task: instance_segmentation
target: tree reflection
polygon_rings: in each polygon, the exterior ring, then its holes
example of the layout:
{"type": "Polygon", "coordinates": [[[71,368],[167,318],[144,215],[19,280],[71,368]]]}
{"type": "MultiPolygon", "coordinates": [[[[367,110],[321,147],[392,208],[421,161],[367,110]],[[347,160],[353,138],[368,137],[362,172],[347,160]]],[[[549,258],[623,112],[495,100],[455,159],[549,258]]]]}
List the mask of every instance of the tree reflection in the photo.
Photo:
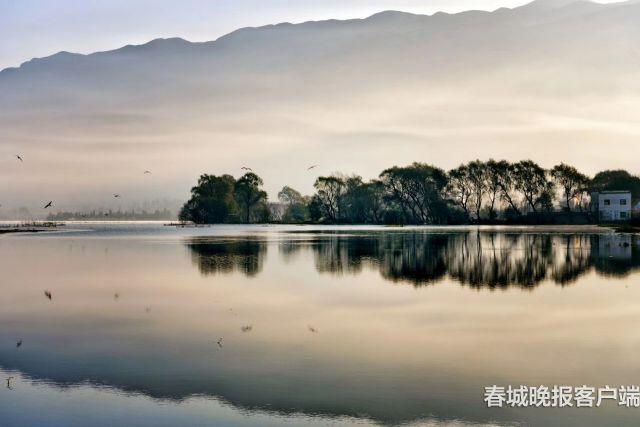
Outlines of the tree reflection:
{"type": "Polygon", "coordinates": [[[432,234],[406,234],[394,239],[386,239],[382,244],[383,250],[379,255],[382,276],[395,282],[403,281],[412,283],[416,285],[424,285],[436,282],[445,276],[447,272],[446,251],[447,239],[446,235],[432,234]]]}
{"type": "Polygon", "coordinates": [[[230,273],[239,271],[250,277],[256,275],[262,270],[266,253],[266,242],[261,240],[253,239],[229,240],[228,239],[214,240],[208,239],[192,239],[185,245],[190,249],[192,260],[198,267],[200,272],[204,275],[208,275],[230,273]]]}
{"type": "MultiPolygon", "coordinates": [[[[280,238],[276,242],[282,261],[291,262],[303,251],[312,251],[316,271],[340,275],[361,273],[364,269],[377,270],[387,281],[408,283],[418,286],[430,285],[449,278],[471,288],[505,289],[511,286],[530,290],[546,280],[563,286],[573,284],[579,277],[592,270],[609,277],[624,277],[640,267],[640,240],[633,235],[595,234],[510,233],[473,231],[467,232],[433,233],[419,232],[318,233],[304,239],[280,238]]],[[[234,240],[193,239],[187,243],[194,261],[204,275],[239,271],[251,277],[261,271],[268,245],[267,240],[247,238],[234,240]]]]}
{"type": "Polygon", "coordinates": [[[601,235],[481,232],[476,231],[459,233],[380,233],[375,236],[336,236],[320,239],[312,245],[317,270],[322,273],[357,273],[365,265],[379,270],[384,278],[396,282],[405,282],[420,286],[436,283],[447,277],[472,288],[488,288],[492,289],[513,287],[532,289],[547,279],[563,286],[573,283],[582,275],[593,269],[602,275],[623,277],[640,267],[640,243],[635,237],[606,234],[601,235]]]}

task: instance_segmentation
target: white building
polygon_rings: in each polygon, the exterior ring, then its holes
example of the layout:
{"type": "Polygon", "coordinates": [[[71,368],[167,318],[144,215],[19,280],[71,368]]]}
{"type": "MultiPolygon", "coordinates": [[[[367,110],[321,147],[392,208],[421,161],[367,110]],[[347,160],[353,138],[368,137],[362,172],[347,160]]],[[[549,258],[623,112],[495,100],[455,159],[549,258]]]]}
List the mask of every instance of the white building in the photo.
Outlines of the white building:
{"type": "Polygon", "coordinates": [[[605,191],[597,193],[593,193],[591,197],[592,211],[597,212],[600,221],[623,221],[631,218],[632,210],[632,206],[631,193],[628,191],[605,191]]]}

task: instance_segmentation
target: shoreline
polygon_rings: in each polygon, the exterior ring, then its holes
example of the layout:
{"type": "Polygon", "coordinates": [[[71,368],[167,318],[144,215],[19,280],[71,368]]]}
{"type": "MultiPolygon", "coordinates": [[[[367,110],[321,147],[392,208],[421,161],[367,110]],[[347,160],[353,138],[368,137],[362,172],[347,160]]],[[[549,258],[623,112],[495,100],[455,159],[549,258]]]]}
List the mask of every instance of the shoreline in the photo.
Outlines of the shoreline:
{"type": "Polygon", "coordinates": [[[160,226],[164,228],[210,228],[232,232],[236,228],[241,228],[245,231],[263,231],[304,232],[363,232],[367,231],[376,232],[431,232],[435,233],[452,232],[488,232],[507,233],[594,234],[640,234],[640,228],[632,227],[622,227],[611,224],[603,225],[481,225],[388,225],[344,224],[337,225],[325,224],[279,224],[275,223],[233,224],[182,224],[140,220],[142,221],[67,221],[60,223],[60,227],[21,227],[0,222],[0,235],[6,235],[24,233],[37,233],[63,231],[65,225],[72,226],[100,226],[153,225],[160,226]]]}
{"type": "Polygon", "coordinates": [[[4,234],[23,233],[33,233],[49,231],[47,228],[47,230],[43,229],[18,229],[14,228],[10,229],[4,229],[0,228],[0,235],[4,234]]]}

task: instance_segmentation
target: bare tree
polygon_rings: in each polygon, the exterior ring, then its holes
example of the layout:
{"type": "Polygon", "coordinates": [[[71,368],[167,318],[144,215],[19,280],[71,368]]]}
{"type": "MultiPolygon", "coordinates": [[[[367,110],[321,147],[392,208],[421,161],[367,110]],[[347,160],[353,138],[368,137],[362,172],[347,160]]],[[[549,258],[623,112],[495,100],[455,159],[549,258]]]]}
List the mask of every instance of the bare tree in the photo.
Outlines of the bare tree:
{"type": "Polygon", "coordinates": [[[514,181],[514,187],[521,193],[531,209],[535,213],[539,212],[538,206],[543,205],[548,208],[549,196],[552,192],[553,187],[553,183],[549,181],[545,170],[531,160],[525,160],[512,165],[512,170],[514,181]]]}
{"type": "Polygon", "coordinates": [[[449,180],[446,191],[451,201],[462,208],[468,220],[471,219],[469,208],[469,204],[471,200],[472,194],[471,188],[469,186],[469,168],[465,165],[461,165],[457,168],[449,171],[448,176],[449,180]]]}
{"type": "Polygon", "coordinates": [[[572,210],[571,206],[572,202],[582,209],[582,199],[589,183],[589,178],[585,175],[581,173],[574,167],[562,163],[553,168],[550,173],[555,183],[559,185],[562,190],[567,211],[571,212],[572,210]]]}
{"type": "Polygon", "coordinates": [[[468,185],[473,196],[476,220],[480,221],[480,218],[483,200],[487,189],[486,177],[487,171],[485,164],[479,160],[470,162],[467,166],[468,174],[468,185]]]}

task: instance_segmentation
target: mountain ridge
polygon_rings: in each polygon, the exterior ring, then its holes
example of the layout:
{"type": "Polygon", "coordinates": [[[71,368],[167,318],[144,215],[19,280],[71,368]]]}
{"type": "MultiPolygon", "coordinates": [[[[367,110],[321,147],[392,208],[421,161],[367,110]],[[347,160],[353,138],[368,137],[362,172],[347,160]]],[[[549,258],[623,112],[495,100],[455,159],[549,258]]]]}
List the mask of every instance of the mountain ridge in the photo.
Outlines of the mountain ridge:
{"type": "MultiPolygon", "coordinates": [[[[611,6],[586,0],[535,0],[522,6],[511,8],[500,8],[493,11],[473,10],[450,13],[440,11],[432,14],[418,14],[396,10],[386,10],[375,13],[367,17],[341,20],[332,19],[322,20],[314,20],[297,23],[284,22],[254,27],[242,27],[221,36],[213,40],[198,42],[189,41],[179,36],[156,38],[144,43],[136,45],[130,44],[116,48],[84,54],[65,51],[60,51],[44,57],[36,57],[24,62],[17,66],[5,68],[0,71],[0,77],[4,73],[19,70],[24,66],[29,66],[35,64],[40,64],[49,59],[73,56],[77,58],[109,54],[115,54],[126,51],[142,51],[154,48],[158,51],[162,48],[187,48],[211,46],[241,35],[258,31],[265,31],[294,28],[298,29],[311,27],[341,26],[352,24],[368,24],[372,23],[379,24],[383,21],[387,24],[392,20],[395,24],[400,20],[427,23],[429,18],[463,17],[471,15],[481,15],[488,16],[492,14],[508,13],[520,10],[533,9],[545,9],[552,12],[561,9],[581,4],[587,4],[595,8],[611,6]]],[[[632,1],[623,1],[612,5],[629,4],[635,3],[632,1]]]]}
{"type": "Polygon", "coordinates": [[[635,170],[634,158],[615,153],[635,152],[640,131],[640,25],[640,2],[601,4],[586,2],[539,3],[518,8],[419,15],[387,10],[364,19],[314,21],[240,29],[209,42],[192,42],[179,38],[155,39],[145,43],[86,55],[63,52],[0,72],[0,182],[21,184],[2,189],[5,203],[42,193],[42,181],[60,193],[35,196],[63,202],[68,192],[83,200],[108,183],[108,194],[116,192],[147,199],[147,188],[133,176],[110,171],[154,170],[153,180],[164,180],[155,197],[182,198],[201,172],[238,174],[238,159],[260,173],[270,194],[276,194],[285,183],[307,194],[314,190],[312,177],[292,167],[282,168],[283,159],[322,166],[317,173],[358,171],[368,180],[389,166],[424,161],[449,169],[465,161],[492,157],[515,161],[529,157],[548,168],[552,159],[565,159],[587,173],[595,173],[602,166],[635,170]],[[16,153],[24,153],[28,179],[9,161],[16,153]],[[603,141],[615,145],[616,150],[602,150],[603,141]]]}

